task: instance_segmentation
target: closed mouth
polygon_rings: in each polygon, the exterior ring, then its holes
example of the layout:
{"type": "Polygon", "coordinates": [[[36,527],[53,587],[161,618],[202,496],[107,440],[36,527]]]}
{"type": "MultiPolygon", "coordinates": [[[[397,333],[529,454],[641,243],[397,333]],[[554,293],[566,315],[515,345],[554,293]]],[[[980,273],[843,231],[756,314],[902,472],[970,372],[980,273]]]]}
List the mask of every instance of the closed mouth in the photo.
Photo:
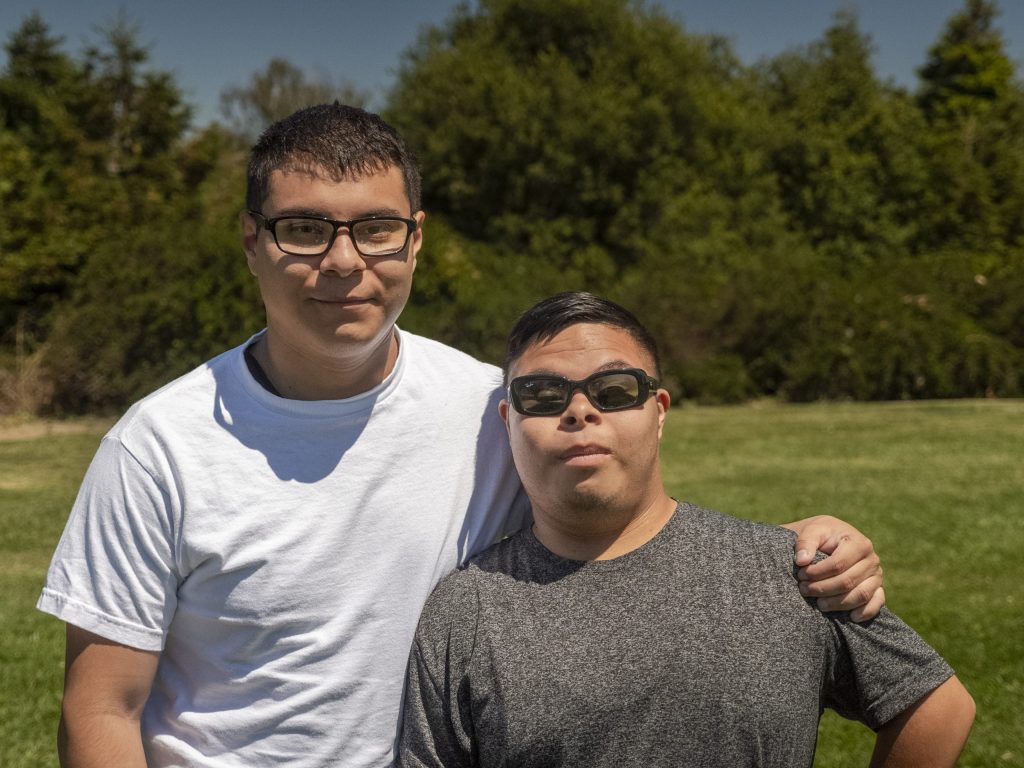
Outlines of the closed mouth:
{"type": "Polygon", "coordinates": [[[560,458],[565,459],[569,459],[582,456],[599,455],[606,455],[611,453],[610,450],[601,446],[591,445],[584,445],[571,448],[561,454],[560,458]]]}
{"type": "Polygon", "coordinates": [[[322,298],[314,297],[313,301],[326,304],[347,305],[355,305],[371,303],[372,300],[368,298],[350,297],[330,298],[322,298]]]}

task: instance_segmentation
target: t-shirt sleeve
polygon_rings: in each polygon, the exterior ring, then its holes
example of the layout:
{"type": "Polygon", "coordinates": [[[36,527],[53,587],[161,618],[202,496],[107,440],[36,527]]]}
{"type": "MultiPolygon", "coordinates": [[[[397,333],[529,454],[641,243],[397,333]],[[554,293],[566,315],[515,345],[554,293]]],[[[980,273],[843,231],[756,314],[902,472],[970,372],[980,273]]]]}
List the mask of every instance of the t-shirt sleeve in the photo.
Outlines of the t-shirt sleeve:
{"type": "Polygon", "coordinates": [[[847,718],[858,720],[876,730],[907,709],[952,676],[954,670],[915,631],[885,608],[873,620],[861,624],[851,621],[846,613],[825,614],[834,635],[826,680],[825,705],[847,718]]]}
{"type": "Polygon", "coordinates": [[[89,468],[53,558],[37,608],[76,626],[113,641],[144,650],[162,651],[165,635],[176,608],[177,577],[174,562],[172,507],[169,495],[118,439],[108,436],[103,440],[89,468]]]}
{"type": "Polygon", "coordinates": [[[425,606],[417,630],[408,666],[397,765],[401,768],[451,768],[475,766],[472,718],[467,697],[466,671],[472,654],[478,602],[469,585],[453,583],[453,574],[438,585],[425,606]]]}

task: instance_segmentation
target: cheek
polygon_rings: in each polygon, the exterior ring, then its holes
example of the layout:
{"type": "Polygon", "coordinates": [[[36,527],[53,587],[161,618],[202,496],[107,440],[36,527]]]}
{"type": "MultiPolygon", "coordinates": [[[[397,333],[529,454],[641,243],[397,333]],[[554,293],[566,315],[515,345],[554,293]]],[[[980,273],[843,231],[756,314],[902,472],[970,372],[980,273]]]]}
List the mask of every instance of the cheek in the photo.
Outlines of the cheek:
{"type": "Polygon", "coordinates": [[[409,294],[411,288],[411,284],[416,262],[398,262],[382,266],[375,271],[381,283],[397,293],[409,294]]]}
{"type": "Polygon", "coordinates": [[[511,448],[516,466],[528,468],[535,465],[542,449],[541,444],[537,439],[536,430],[530,428],[536,426],[533,420],[518,420],[512,424],[509,434],[511,448]]]}

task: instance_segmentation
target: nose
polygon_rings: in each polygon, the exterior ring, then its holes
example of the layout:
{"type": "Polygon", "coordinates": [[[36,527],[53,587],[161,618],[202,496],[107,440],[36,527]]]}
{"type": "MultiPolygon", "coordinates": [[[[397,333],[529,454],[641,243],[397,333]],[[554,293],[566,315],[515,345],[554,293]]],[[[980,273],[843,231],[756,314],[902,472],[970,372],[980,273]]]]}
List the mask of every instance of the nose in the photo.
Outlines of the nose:
{"type": "Polygon", "coordinates": [[[590,401],[582,390],[578,388],[570,396],[570,401],[561,416],[563,426],[577,427],[586,424],[595,424],[601,421],[601,413],[590,401]]]}
{"type": "Polygon", "coordinates": [[[319,268],[321,273],[333,273],[339,276],[347,276],[353,272],[365,269],[366,264],[362,256],[355,247],[351,237],[347,231],[340,228],[329,250],[322,256],[319,268]]]}

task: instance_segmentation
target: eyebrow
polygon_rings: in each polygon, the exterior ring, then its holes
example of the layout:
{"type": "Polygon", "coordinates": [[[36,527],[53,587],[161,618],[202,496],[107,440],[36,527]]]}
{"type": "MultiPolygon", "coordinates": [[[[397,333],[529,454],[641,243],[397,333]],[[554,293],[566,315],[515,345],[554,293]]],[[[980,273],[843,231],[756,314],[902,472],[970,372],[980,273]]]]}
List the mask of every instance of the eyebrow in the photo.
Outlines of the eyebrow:
{"type": "MultiPolygon", "coordinates": [[[[292,217],[309,217],[333,220],[337,220],[324,211],[310,208],[286,208],[269,218],[292,217]]],[[[349,220],[377,217],[391,217],[408,218],[395,208],[375,208],[363,212],[349,220]]]]}

